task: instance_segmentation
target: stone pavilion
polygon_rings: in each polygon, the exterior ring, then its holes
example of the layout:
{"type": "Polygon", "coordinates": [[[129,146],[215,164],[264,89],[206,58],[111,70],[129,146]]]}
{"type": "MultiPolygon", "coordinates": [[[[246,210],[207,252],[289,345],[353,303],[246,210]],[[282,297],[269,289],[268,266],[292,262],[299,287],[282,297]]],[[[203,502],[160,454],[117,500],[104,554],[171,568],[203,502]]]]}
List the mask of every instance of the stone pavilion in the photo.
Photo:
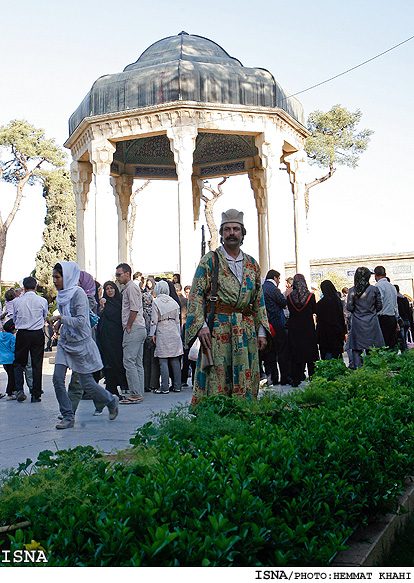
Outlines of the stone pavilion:
{"type": "Polygon", "coordinates": [[[271,266],[280,270],[285,263],[284,246],[277,224],[281,219],[277,207],[282,187],[280,165],[289,172],[292,217],[283,217],[295,227],[297,270],[309,277],[309,259],[307,255],[304,186],[307,163],[303,145],[307,134],[302,105],[287,94],[269,71],[259,68],[248,68],[207,37],[182,33],[157,41],[143,52],[136,62],[129,65],[120,73],[105,75],[96,80],[88,93],[69,120],[69,138],[65,144],[72,154],[71,175],[76,199],[77,217],[77,262],[101,282],[119,262],[128,262],[128,212],[134,179],[176,180],[178,185],[179,267],[183,281],[190,281],[200,257],[200,238],[197,234],[203,180],[247,173],[253,191],[257,212],[260,263],[263,275],[271,266]]]}

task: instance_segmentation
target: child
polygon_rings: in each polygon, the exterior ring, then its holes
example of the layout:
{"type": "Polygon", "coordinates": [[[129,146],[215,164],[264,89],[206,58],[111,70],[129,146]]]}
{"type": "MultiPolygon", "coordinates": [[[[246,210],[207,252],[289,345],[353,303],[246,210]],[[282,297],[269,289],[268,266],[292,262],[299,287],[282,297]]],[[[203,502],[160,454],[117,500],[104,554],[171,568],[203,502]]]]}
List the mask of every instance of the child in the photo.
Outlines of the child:
{"type": "Polygon", "coordinates": [[[5,322],[10,319],[13,318],[13,302],[16,298],[17,297],[16,292],[14,288],[11,288],[5,292],[5,302],[4,309],[0,317],[3,322],[3,328],[5,322]]]}
{"type": "Polygon", "coordinates": [[[3,331],[0,332],[0,362],[6,371],[8,378],[8,382],[6,390],[7,396],[7,400],[16,400],[14,370],[13,364],[15,357],[15,345],[16,341],[15,336],[15,326],[13,320],[9,319],[5,323],[3,327],[3,331]]]}

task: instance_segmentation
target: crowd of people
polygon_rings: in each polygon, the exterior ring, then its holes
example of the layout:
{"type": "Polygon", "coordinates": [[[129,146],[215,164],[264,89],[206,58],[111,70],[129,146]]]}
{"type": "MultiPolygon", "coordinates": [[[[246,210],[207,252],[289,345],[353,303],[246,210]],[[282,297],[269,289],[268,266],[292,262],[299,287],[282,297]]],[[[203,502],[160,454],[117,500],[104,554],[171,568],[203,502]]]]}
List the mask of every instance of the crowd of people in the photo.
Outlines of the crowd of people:
{"type": "Polygon", "coordinates": [[[403,351],[407,349],[407,342],[413,338],[414,331],[413,318],[413,308],[407,297],[400,294],[398,285],[392,285],[383,266],[377,266],[373,272],[363,266],[356,270],[353,287],[349,289],[345,287],[339,292],[330,280],[321,281],[320,296],[318,302],[314,292],[309,290],[304,277],[300,273],[286,280],[286,290],[283,294],[279,289],[280,273],[273,270],[268,271],[263,287],[266,308],[275,349],[262,356],[263,365],[262,376],[272,384],[290,384],[296,388],[305,377],[305,368],[309,377],[313,375],[316,361],[342,358],[347,354],[349,367],[355,369],[362,366],[363,356],[372,348],[386,347],[403,351]],[[376,281],[376,286],[369,284],[373,274],[376,281]]]}
{"type": "Polygon", "coordinates": [[[390,281],[383,266],[377,266],[373,271],[363,266],[356,270],[353,287],[339,292],[330,280],[322,280],[318,299],[301,273],[287,279],[285,291],[280,290],[280,273],[272,269],[262,279],[259,263],[240,249],[246,232],[241,211],[230,209],[223,214],[220,229],[221,247],[204,255],[196,270],[192,284],[183,288],[178,273],[170,279],[133,273],[129,264],[121,263],[116,267],[115,281],[108,280],[102,286],[74,262],[62,260],[53,267],[53,280],[57,293],[57,308],[50,316],[47,300],[36,292],[37,281],[32,277],[25,277],[22,289],[6,290],[4,307],[0,317],[0,361],[7,374],[6,399],[25,402],[24,377],[30,390],[32,404],[42,401],[42,366],[46,341],[46,350],[57,343],[53,382],[60,413],[57,429],[73,428],[79,402],[85,396],[95,403],[94,415],[102,415],[106,406],[111,421],[118,416],[119,406],[143,403],[146,391],[158,394],[178,393],[192,386],[193,390],[191,405],[195,406],[206,395],[221,394],[257,398],[260,383],[298,387],[307,376],[312,378],[317,360],[341,359],[347,354],[350,368],[355,369],[362,365],[364,355],[375,346],[405,351],[414,333],[412,305],[390,281]],[[71,373],[68,389],[65,380],[69,369],[71,373]],[[369,284],[373,275],[377,285],[369,284]]]}
{"type": "Polygon", "coordinates": [[[25,277],[22,288],[6,290],[5,305],[0,317],[2,328],[0,335],[0,361],[7,374],[6,400],[24,402],[27,398],[24,388],[24,375],[29,388],[32,403],[41,402],[42,388],[42,370],[44,351],[56,346],[53,383],[60,411],[57,429],[66,429],[74,426],[77,407],[83,397],[93,400],[95,407],[94,415],[101,415],[107,406],[111,421],[117,417],[120,404],[136,404],[142,402],[146,391],[165,395],[170,390],[177,392],[189,387],[188,374],[190,366],[188,352],[184,350],[183,338],[190,285],[182,290],[179,273],[174,275],[171,281],[151,276],[144,278],[140,272],[132,274],[130,266],[124,263],[116,266],[115,281],[109,280],[101,286],[89,273],[82,271],[76,263],[62,261],[53,268],[53,282],[57,291],[56,310],[50,315],[47,300],[36,292],[37,283],[34,277],[25,277]],[[71,370],[70,384],[66,390],[66,374],[71,370]]]}

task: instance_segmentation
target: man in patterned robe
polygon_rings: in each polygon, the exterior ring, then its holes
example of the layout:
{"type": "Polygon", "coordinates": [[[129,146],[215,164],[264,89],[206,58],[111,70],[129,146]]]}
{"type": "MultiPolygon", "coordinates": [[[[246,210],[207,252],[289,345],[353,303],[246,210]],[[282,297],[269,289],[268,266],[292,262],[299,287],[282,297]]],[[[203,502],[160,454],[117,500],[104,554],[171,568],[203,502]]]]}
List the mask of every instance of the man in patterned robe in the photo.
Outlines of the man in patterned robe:
{"type": "Polygon", "coordinates": [[[222,246],[216,251],[219,264],[217,298],[212,335],[207,324],[207,320],[210,307],[209,299],[211,292],[214,252],[210,252],[203,256],[195,273],[188,303],[186,330],[186,345],[191,344],[198,336],[201,345],[197,364],[191,405],[195,406],[204,396],[218,394],[257,397],[260,382],[258,350],[264,349],[266,345],[266,333],[265,329],[269,330],[261,283],[260,268],[255,259],[239,250],[246,232],[243,223],[243,213],[233,208],[222,214],[220,231],[222,246]],[[206,360],[203,353],[210,348],[214,365],[205,365],[206,360]]]}

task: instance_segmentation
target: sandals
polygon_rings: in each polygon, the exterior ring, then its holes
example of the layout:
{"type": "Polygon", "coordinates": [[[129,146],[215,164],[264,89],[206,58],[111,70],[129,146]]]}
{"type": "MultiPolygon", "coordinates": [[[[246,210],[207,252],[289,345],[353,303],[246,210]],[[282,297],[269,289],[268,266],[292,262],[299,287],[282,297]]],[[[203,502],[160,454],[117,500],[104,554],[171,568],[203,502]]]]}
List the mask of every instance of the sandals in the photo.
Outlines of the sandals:
{"type": "Polygon", "coordinates": [[[119,400],[119,404],[134,404],[139,403],[143,401],[143,397],[139,396],[134,398],[128,397],[124,397],[119,400]]]}

